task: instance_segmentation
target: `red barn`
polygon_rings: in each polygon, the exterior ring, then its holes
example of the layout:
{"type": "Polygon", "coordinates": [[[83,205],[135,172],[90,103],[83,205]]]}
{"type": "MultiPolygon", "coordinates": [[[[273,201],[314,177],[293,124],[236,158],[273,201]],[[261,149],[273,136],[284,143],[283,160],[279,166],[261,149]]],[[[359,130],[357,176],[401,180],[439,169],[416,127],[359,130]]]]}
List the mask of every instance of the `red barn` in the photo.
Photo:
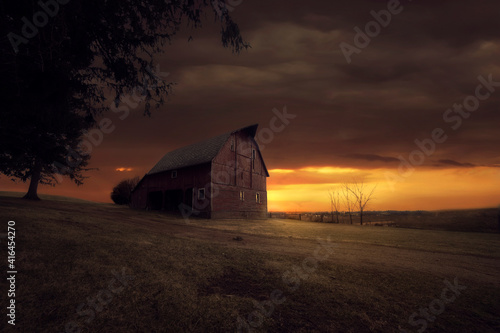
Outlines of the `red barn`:
{"type": "Polygon", "coordinates": [[[131,206],[135,208],[169,211],[180,211],[185,215],[212,218],[267,218],[267,202],[266,181],[269,175],[257,143],[254,139],[258,125],[253,125],[194,144],[167,153],[141,180],[132,193],[131,206]]]}

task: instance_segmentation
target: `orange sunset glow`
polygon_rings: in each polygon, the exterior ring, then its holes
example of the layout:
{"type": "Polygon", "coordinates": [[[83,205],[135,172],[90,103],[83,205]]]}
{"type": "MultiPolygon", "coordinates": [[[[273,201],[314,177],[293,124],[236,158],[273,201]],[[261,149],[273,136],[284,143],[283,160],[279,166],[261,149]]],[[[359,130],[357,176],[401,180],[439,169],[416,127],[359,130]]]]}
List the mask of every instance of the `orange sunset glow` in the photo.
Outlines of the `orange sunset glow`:
{"type": "Polygon", "coordinates": [[[133,171],[133,168],[119,167],[120,168],[116,168],[115,170],[121,172],[129,172],[133,171]]]}
{"type": "MultiPolygon", "coordinates": [[[[369,189],[376,185],[374,194],[366,210],[429,210],[495,207],[500,204],[500,169],[496,167],[454,168],[435,170],[427,168],[417,170],[408,177],[403,177],[401,181],[394,181],[394,177],[398,175],[397,169],[382,168],[368,169],[361,169],[326,166],[320,167],[305,167],[298,169],[270,169],[268,181],[268,211],[306,212],[311,211],[330,211],[328,191],[339,188],[340,184],[354,180],[363,180],[369,189]]],[[[91,172],[92,176],[80,188],[66,180],[56,187],[41,186],[41,193],[69,196],[99,202],[110,202],[110,188],[124,178],[123,173],[135,175],[130,168],[115,168],[108,180],[102,178],[102,171],[91,172]]],[[[26,185],[3,181],[3,190],[24,191],[26,185]]]]}
{"type": "Polygon", "coordinates": [[[271,177],[268,185],[269,211],[329,211],[329,205],[328,190],[337,189],[343,181],[349,182],[353,179],[365,179],[365,183],[370,188],[376,186],[373,198],[367,207],[368,210],[432,210],[462,208],[494,207],[499,204],[500,192],[498,185],[500,178],[500,171],[495,168],[479,168],[472,170],[457,169],[437,170],[420,170],[400,182],[395,182],[385,176],[389,173],[396,175],[397,171],[389,169],[360,170],[329,167],[315,168],[309,167],[296,170],[289,170],[285,173],[281,170],[270,170],[271,177]],[[330,170],[329,176],[325,176],[325,170],[330,170]]]}

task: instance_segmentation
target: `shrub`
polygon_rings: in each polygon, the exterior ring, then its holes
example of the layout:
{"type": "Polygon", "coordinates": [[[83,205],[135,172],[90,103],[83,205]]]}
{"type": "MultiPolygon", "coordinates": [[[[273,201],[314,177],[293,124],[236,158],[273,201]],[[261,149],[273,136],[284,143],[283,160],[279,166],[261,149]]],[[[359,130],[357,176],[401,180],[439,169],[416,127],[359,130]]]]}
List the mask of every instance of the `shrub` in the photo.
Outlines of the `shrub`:
{"type": "Polygon", "coordinates": [[[111,193],[111,198],[115,204],[122,205],[126,205],[130,204],[131,198],[131,193],[140,180],[139,177],[134,177],[134,178],[122,180],[119,184],[114,187],[111,193]]]}

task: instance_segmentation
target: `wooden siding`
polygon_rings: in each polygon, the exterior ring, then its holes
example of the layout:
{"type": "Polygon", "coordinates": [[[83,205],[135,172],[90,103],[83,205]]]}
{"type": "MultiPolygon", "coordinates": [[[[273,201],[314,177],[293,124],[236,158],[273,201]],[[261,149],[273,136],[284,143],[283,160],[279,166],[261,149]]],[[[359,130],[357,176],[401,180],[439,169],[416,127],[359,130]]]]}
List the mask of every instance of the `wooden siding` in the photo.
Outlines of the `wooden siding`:
{"type": "Polygon", "coordinates": [[[212,182],[213,186],[212,215],[213,218],[266,218],[267,212],[266,173],[263,161],[260,156],[258,147],[253,139],[240,132],[234,134],[230,137],[212,163],[212,182]],[[255,162],[252,164],[252,150],[255,150],[255,162]],[[241,190],[244,194],[244,200],[239,199],[241,190]],[[260,197],[260,202],[256,202],[256,196],[258,192],[260,197]],[[233,145],[234,149],[230,150],[233,145]]]}
{"type": "Polygon", "coordinates": [[[132,197],[132,208],[151,209],[151,203],[148,199],[148,195],[153,192],[162,192],[174,190],[181,190],[183,194],[183,203],[186,204],[188,203],[186,196],[189,192],[189,189],[193,189],[192,196],[192,206],[195,210],[200,211],[200,216],[204,216],[209,215],[211,203],[209,194],[211,190],[210,169],[210,164],[189,167],[176,170],[178,175],[175,179],[171,177],[171,171],[164,172],[146,176],[135,190],[132,197]],[[198,189],[205,189],[205,199],[201,200],[198,199],[198,189]]]}

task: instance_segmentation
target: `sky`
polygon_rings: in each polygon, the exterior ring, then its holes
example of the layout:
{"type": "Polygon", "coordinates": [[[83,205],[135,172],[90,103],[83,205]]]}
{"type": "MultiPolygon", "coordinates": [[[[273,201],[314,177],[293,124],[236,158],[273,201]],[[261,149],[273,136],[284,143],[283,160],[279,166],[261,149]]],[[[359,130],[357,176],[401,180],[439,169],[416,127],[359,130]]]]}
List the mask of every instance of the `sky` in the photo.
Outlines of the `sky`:
{"type": "MultiPolygon", "coordinates": [[[[500,64],[499,1],[309,1],[293,1],[229,0],[228,7],[250,48],[237,55],[222,47],[217,23],[209,12],[201,30],[183,29],[156,59],[158,76],[176,84],[166,103],[149,118],[143,116],[143,105],[135,101],[133,96],[124,96],[120,111],[103,115],[109,120],[107,133],[94,134],[88,139],[92,144],[91,167],[100,169],[87,172],[85,184],[78,187],[67,178],[55,187],[41,186],[38,193],[58,194],[102,202],[111,202],[109,196],[113,186],[123,179],[144,175],[168,151],[258,122],[257,138],[270,175],[268,179],[268,210],[273,211],[326,211],[330,209],[328,190],[337,190],[342,183],[356,181],[376,190],[366,210],[423,210],[492,207],[500,205],[500,64]]],[[[16,184],[0,175],[0,190],[27,191],[28,184],[16,184]]]]}

